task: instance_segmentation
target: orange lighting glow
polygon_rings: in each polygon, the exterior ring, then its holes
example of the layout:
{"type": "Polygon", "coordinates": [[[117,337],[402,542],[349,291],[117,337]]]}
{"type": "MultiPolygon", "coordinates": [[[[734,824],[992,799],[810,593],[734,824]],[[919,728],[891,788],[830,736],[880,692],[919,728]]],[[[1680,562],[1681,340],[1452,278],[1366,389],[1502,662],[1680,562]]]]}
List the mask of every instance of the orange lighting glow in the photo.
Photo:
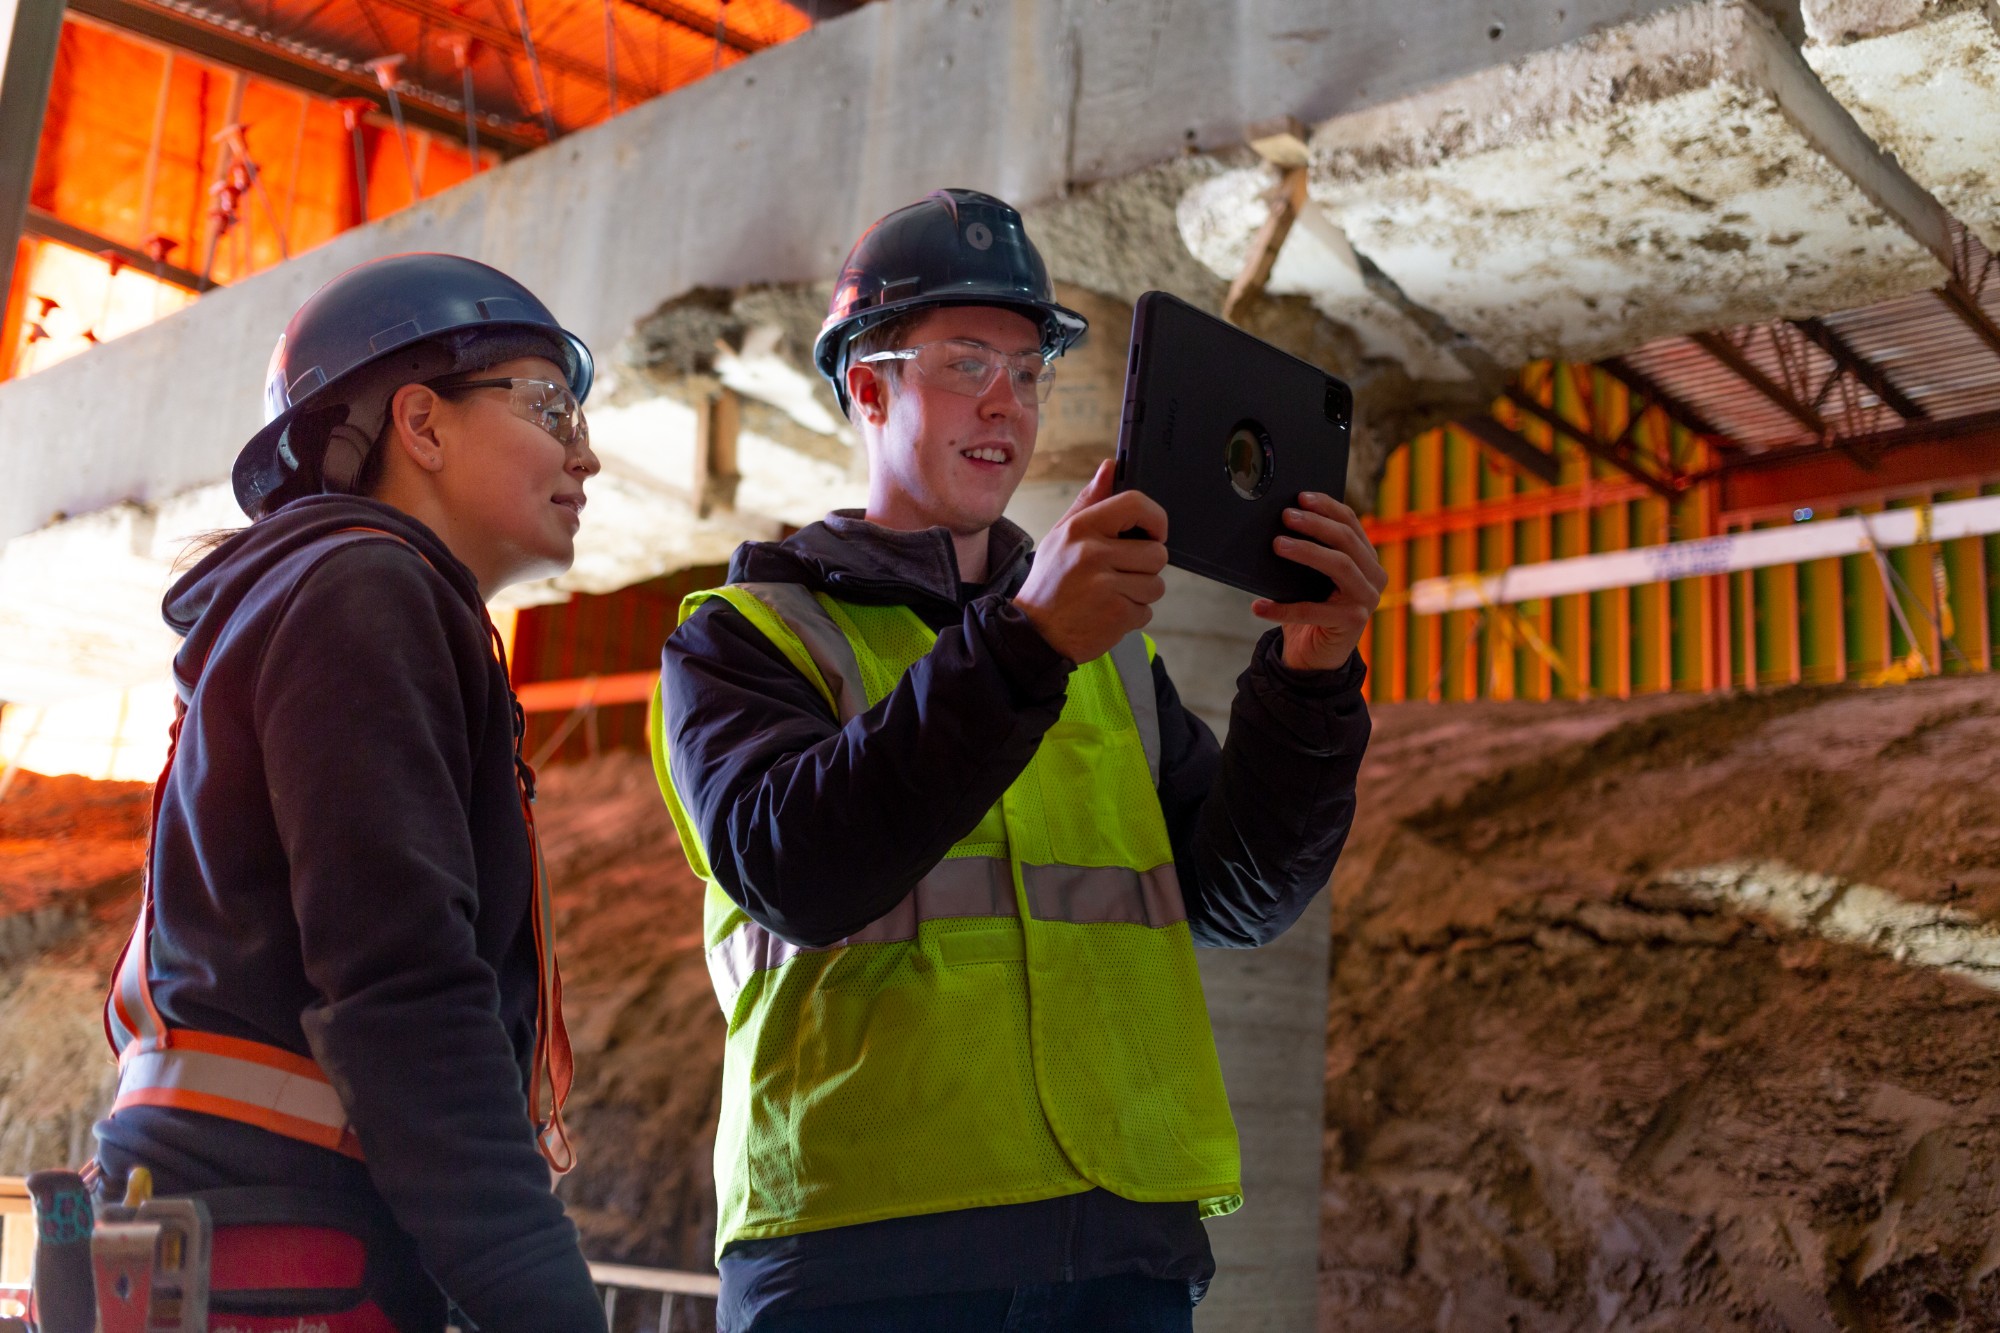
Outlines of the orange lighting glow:
{"type": "Polygon", "coordinates": [[[10,359],[17,375],[49,367],[94,345],[151,323],[195,301],[194,294],[126,264],[115,271],[106,259],[45,241],[33,247],[25,284],[29,299],[10,359]]]}
{"type": "Polygon", "coordinates": [[[172,684],[164,681],[114,693],[80,698],[44,706],[10,705],[0,715],[0,774],[17,767],[45,775],[76,774],[99,780],[152,781],[163,766],[174,712],[172,684]]]}

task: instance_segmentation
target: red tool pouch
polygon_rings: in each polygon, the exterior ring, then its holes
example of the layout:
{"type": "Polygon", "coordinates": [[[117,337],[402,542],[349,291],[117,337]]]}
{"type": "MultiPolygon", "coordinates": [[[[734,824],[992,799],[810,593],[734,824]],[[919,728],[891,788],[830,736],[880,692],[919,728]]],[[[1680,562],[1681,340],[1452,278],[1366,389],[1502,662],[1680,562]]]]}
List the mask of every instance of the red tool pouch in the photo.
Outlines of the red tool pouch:
{"type": "Polygon", "coordinates": [[[323,1191],[263,1188],[235,1188],[197,1192],[208,1207],[213,1224],[209,1287],[208,1333],[398,1333],[444,1328],[445,1301],[416,1263],[408,1238],[397,1232],[381,1204],[323,1191]]]}
{"type": "Polygon", "coordinates": [[[364,1282],[367,1266],[366,1246],[361,1238],[333,1227],[271,1224],[217,1227],[214,1234],[210,1281],[209,1333],[398,1333],[397,1327],[368,1294],[364,1282]]]}

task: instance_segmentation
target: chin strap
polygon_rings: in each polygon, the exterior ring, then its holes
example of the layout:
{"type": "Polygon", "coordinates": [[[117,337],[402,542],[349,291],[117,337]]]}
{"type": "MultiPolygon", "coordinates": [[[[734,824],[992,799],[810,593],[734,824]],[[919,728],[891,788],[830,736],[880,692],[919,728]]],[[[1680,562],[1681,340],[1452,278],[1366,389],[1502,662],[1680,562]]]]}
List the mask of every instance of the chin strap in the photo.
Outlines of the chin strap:
{"type": "Polygon", "coordinates": [[[330,430],[320,466],[322,488],[326,493],[350,494],[372,449],[375,437],[351,422],[337,425],[330,430]]]}

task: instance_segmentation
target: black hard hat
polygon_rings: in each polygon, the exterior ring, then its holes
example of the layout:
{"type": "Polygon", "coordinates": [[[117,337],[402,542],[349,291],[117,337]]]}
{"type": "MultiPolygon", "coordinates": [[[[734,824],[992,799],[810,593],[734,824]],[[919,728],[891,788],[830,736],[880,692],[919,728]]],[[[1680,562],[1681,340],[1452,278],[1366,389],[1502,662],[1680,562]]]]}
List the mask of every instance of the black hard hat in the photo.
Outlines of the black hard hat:
{"type": "Polygon", "coordinates": [[[996,197],[967,189],[941,189],[878,220],[854,245],[842,269],[814,351],[815,365],[832,383],[843,412],[848,405],[842,365],[844,349],[854,336],[901,313],[941,306],[993,306],[1017,310],[1038,323],[1044,353],[1058,356],[1080,339],[1089,326],[1083,316],[1056,303],[1046,264],[1026,233],[1019,211],[996,197]]]}
{"type": "Polygon", "coordinates": [[[593,359],[584,342],[561,327],[546,306],[520,283],[486,264],[452,254],[416,253],[381,258],[355,267],[324,284],[293,315],[271,356],[265,386],[266,425],[240,451],[231,474],[235,496],[245,513],[254,518],[288,498],[318,490],[318,442],[301,439],[295,427],[309,420],[319,435],[346,419],[345,399],[367,378],[363,373],[406,350],[434,344],[444,349],[437,358],[405,358],[427,375],[450,373],[468,348],[512,335],[537,350],[546,345],[579,402],[588,395],[594,373],[593,359]]]}

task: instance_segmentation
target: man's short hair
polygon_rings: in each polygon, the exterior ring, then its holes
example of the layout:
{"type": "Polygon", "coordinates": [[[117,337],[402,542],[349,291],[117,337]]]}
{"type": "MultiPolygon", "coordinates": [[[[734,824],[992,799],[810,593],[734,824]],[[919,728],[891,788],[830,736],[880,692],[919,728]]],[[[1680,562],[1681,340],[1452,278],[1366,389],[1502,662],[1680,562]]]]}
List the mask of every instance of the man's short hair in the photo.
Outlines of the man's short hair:
{"type": "MultiPolygon", "coordinates": [[[[897,350],[905,346],[918,325],[938,307],[925,307],[897,315],[862,331],[848,342],[841,361],[841,375],[862,357],[888,350],[897,350]]],[[[901,364],[896,361],[876,362],[873,368],[886,380],[895,381],[901,364]]],[[[859,424],[858,405],[850,402],[848,413],[851,424],[859,424]]]]}

